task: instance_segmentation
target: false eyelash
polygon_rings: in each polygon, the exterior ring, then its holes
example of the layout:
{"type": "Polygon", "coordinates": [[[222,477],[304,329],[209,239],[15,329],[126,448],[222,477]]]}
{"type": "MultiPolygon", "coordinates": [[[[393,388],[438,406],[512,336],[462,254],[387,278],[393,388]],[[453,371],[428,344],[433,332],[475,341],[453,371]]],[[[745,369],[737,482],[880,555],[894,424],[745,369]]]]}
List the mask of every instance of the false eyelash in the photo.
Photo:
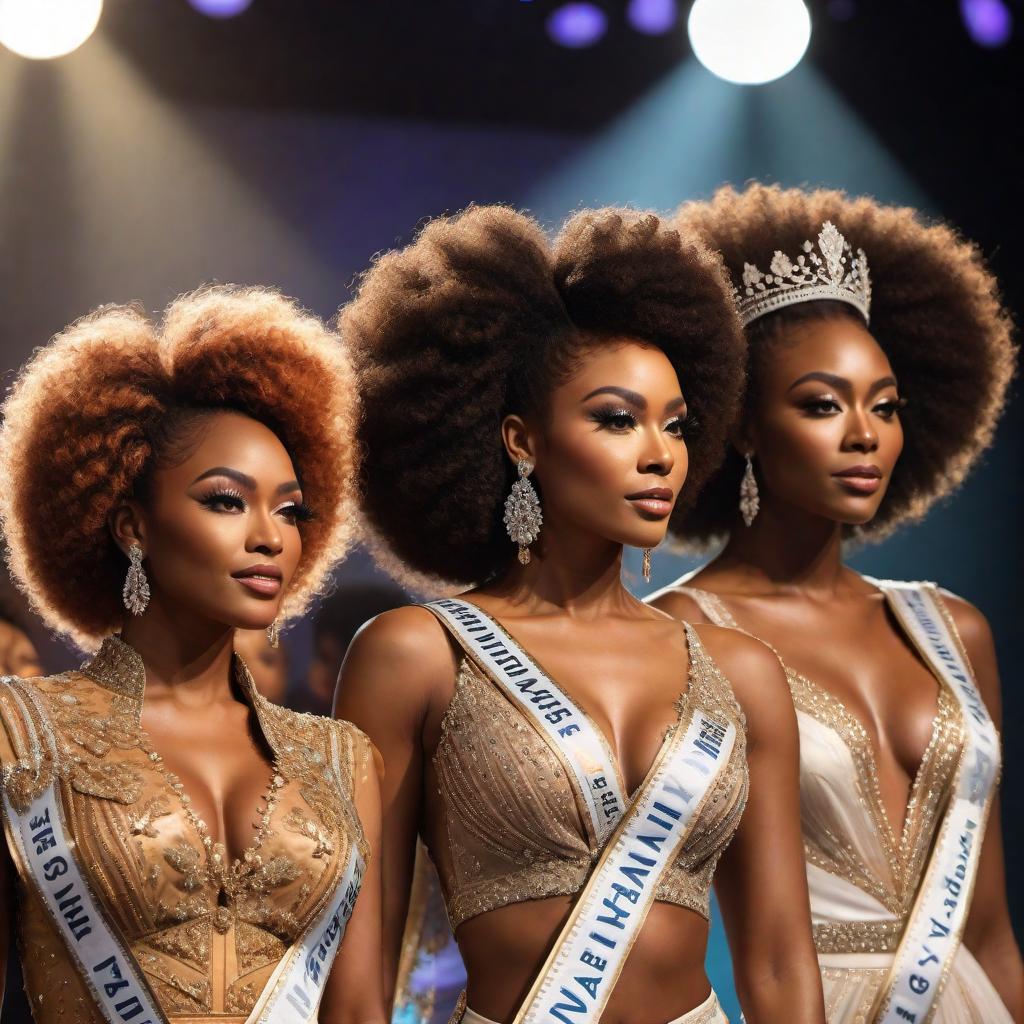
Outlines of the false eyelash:
{"type": "Polygon", "coordinates": [[[315,518],[315,514],[309,505],[304,502],[290,505],[290,511],[296,522],[303,523],[307,523],[315,518]]]}
{"type": "Polygon", "coordinates": [[[592,409],[589,414],[590,418],[602,426],[610,426],[614,424],[616,420],[625,419],[629,419],[633,426],[636,422],[636,415],[628,409],[609,406],[592,409]]]}
{"type": "Polygon", "coordinates": [[[200,503],[208,507],[221,502],[228,504],[231,503],[236,503],[244,508],[245,504],[245,500],[242,494],[236,490],[221,488],[204,495],[199,498],[200,503]]]}
{"type": "Polygon", "coordinates": [[[684,416],[679,418],[681,421],[683,438],[689,438],[697,435],[702,427],[699,418],[694,414],[689,412],[684,416]]]}

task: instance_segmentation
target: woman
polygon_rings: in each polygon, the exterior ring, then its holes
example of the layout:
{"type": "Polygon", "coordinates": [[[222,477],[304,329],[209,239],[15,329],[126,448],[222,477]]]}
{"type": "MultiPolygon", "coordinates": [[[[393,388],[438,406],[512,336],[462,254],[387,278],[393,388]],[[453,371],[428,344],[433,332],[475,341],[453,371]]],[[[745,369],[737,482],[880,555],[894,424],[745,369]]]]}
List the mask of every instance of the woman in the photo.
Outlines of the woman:
{"type": "Polygon", "coordinates": [[[0,449],[0,507],[14,575],[48,625],[98,652],[76,672],[0,685],[0,740],[7,847],[0,862],[18,889],[17,920],[27,991],[37,1023],[123,1021],[384,1022],[380,988],[367,966],[379,941],[379,792],[371,745],[350,725],[293,714],[262,699],[232,645],[235,629],[277,629],[305,607],[348,544],[353,467],[353,377],[334,335],[272,290],[222,287],[203,290],[175,300],[158,330],[133,308],[104,307],[58,334],[24,369],[6,403],[0,449]]]}
{"type": "Polygon", "coordinates": [[[878,583],[843,565],[843,539],[883,537],[955,488],[990,440],[1014,362],[1008,319],[975,249],[944,226],[927,227],[916,213],[829,191],[804,192],[753,185],[741,193],[723,188],[710,203],[685,204],[677,220],[721,251],[736,284],[749,343],[749,389],[731,454],[677,533],[690,541],[728,537],[723,552],[700,572],[654,598],[654,605],[680,618],[737,626],[775,647],[786,666],[800,726],[802,822],[813,922],[830,1022],[878,1021],[999,1022],[1024,1019],[1024,977],[1008,914],[998,809],[988,815],[998,772],[999,683],[991,634],[983,615],[966,602],[930,585],[878,583]]]}
{"type": "Polygon", "coordinates": [[[340,321],[362,367],[365,512],[381,540],[409,570],[475,586],[458,600],[385,612],[364,628],[349,649],[339,682],[338,710],[368,732],[389,767],[383,790],[386,974],[393,979],[405,914],[419,830],[438,872],[468,976],[466,1022],[537,1020],[657,1024],[725,1021],[703,971],[710,881],[715,873],[739,968],[738,990],[750,1023],[823,1021],[799,852],[795,723],[777,661],[763,646],[735,631],[683,628],[631,597],[620,580],[623,544],[651,549],[660,542],[686,482],[701,481],[720,455],[741,382],[742,338],[720,266],[707,250],[646,214],[610,210],[573,217],[553,248],[533,220],[493,206],[434,221],[407,250],[386,255],[370,271],[340,321]]]}

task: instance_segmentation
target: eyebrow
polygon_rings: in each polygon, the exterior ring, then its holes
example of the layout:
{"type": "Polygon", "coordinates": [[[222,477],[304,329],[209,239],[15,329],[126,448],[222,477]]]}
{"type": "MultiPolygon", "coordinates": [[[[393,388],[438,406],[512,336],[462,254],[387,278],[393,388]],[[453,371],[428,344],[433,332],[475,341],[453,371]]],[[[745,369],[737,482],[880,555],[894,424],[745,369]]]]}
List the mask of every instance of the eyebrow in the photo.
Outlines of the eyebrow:
{"type": "MultiPolygon", "coordinates": [[[[210,469],[201,474],[193,480],[193,484],[212,477],[225,477],[234,481],[249,491],[254,491],[257,487],[257,482],[253,477],[229,467],[218,466],[210,469]]],[[[293,479],[279,485],[274,492],[279,495],[302,489],[298,480],[293,479]]]]}
{"type": "MultiPolygon", "coordinates": [[[[610,385],[598,388],[585,395],[582,401],[586,401],[598,395],[605,394],[613,394],[642,410],[646,410],[648,404],[646,399],[638,393],[629,389],[610,385]]],[[[666,403],[665,412],[671,412],[685,405],[685,399],[680,396],[666,403]]]]}
{"type": "MultiPolygon", "coordinates": [[[[791,391],[800,385],[810,381],[818,381],[826,384],[838,390],[849,393],[852,389],[852,384],[849,379],[821,371],[815,371],[803,375],[793,382],[787,390],[791,391]]],[[[890,375],[877,380],[870,386],[869,394],[873,394],[882,389],[890,386],[897,387],[896,378],[890,375]]]]}

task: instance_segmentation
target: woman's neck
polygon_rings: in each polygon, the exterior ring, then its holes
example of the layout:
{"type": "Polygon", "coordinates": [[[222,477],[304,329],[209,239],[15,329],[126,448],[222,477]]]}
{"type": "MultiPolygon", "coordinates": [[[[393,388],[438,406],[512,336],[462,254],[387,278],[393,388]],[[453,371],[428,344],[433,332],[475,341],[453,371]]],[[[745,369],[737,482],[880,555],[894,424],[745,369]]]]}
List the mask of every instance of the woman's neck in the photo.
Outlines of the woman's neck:
{"type": "Polygon", "coordinates": [[[590,619],[644,608],[621,583],[622,545],[580,530],[546,523],[539,541],[532,546],[530,564],[523,566],[515,559],[500,581],[485,588],[487,592],[530,614],[564,614],[574,618],[590,619]]]}
{"type": "Polygon", "coordinates": [[[202,619],[190,612],[169,608],[155,594],[143,616],[127,618],[121,630],[122,639],[138,653],[145,667],[147,699],[169,697],[186,704],[203,704],[222,699],[231,699],[233,642],[234,630],[224,624],[202,619]]]}
{"type": "Polygon", "coordinates": [[[726,571],[742,580],[742,589],[751,591],[772,590],[796,591],[808,594],[834,595],[849,584],[849,571],[842,562],[842,527],[840,523],[790,506],[782,507],[765,501],[758,515],[749,528],[737,519],[724,550],[713,563],[716,572],[726,571]]]}

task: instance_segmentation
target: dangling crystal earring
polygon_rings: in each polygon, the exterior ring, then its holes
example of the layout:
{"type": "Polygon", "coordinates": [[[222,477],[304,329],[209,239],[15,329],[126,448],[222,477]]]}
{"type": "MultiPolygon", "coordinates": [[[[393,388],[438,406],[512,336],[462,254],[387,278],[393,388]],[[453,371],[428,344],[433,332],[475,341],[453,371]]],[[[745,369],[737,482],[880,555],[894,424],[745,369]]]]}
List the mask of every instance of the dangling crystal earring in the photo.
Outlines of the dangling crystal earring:
{"type": "Polygon", "coordinates": [[[518,547],[518,561],[523,565],[529,564],[531,559],[529,546],[538,538],[543,519],[537,492],[528,478],[535,467],[531,460],[523,458],[517,464],[519,479],[515,481],[505,503],[505,510],[503,520],[510,538],[518,547]]]}
{"type": "Polygon", "coordinates": [[[746,526],[750,527],[758,513],[760,505],[759,493],[756,478],[753,471],[752,456],[748,453],[746,457],[746,466],[740,487],[740,499],[739,506],[742,517],[746,526]]]}
{"type": "Polygon", "coordinates": [[[279,647],[280,637],[280,630],[279,621],[276,617],[266,629],[267,640],[270,646],[275,649],[279,647]]]}
{"type": "Polygon", "coordinates": [[[642,548],[642,574],[645,582],[650,582],[651,572],[651,560],[652,552],[650,548],[642,548]]]}
{"type": "Polygon", "coordinates": [[[142,566],[143,555],[141,546],[133,544],[129,547],[128,554],[130,564],[123,588],[123,600],[125,608],[134,616],[140,616],[145,610],[150,600],[150,590],[147,577],[142,566]]]}

